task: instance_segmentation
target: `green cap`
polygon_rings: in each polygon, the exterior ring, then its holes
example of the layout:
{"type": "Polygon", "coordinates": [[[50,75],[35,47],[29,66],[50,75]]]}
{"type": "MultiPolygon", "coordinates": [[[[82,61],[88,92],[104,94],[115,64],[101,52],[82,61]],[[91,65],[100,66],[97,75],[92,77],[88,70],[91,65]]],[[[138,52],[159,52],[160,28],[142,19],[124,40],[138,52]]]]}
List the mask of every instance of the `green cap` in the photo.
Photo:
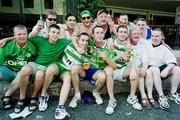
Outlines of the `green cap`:
{"type": "Polygon", "coordinates": [[[85,14],[91,15],[89,10],[85,10],[81,12],[80,15],[81,17],[85,14]]]}

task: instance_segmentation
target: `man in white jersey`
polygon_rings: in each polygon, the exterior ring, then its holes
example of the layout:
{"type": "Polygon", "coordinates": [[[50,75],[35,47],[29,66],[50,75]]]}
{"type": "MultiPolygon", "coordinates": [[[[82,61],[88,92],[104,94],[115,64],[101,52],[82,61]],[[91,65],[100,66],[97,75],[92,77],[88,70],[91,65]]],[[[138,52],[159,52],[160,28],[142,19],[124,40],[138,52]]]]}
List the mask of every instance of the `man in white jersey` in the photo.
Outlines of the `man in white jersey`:
{"type": "Polygon", "coordinates": [[[171,82],[171,87],[169,96],[170,100],[172,100],[176,102],[178,104],[180,104],[180,97],[177,91],[180,81],[179,77],[180,71],[180,67],[177,66],[176,59],[170,47],[162,42],[163,38],[163,34],[161,30],[159,29],[155,29],[152,33],[152,45],[153,47],[150,53],[149,61],[150,71],[151,69],[153,73],[154,83],[155,87],[158,93],[159,97],[158,101],[160,105],[160,109],[161,108],[166,110],[170,108],[167,97],[164,95],[162,87],[162,83],[161,79],[168,77],[170,75],[172,75],[171,82]]]}

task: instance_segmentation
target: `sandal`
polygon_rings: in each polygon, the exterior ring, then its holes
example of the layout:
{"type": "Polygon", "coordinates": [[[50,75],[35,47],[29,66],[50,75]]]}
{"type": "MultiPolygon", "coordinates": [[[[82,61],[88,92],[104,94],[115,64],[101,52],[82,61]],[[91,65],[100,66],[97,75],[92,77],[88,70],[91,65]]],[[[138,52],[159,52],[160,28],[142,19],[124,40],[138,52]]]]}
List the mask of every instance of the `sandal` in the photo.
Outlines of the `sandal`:
{"type": "Polygon", "coordinates": [[[142,98],[142,103],[143,107],[149,110],[152,108],[152,107],[148,99],[146,98],[142,98]]]}
{"type": "Polygon", "coordinates": [[[18,113],[22,112],[25,107],[25,99],[19,99],[15,107],[15,108],[14,112],[17,113],[18,113]]]}
{"type": "Polygon", "coordinates": [[[160,109],[158,102],[153,99],[155,98],[149,98],[149,101],[153,107],[158,109],[159,107],[160,109]]]}
{"type": "Polygon", "coordinates": [[[37,109],[37,105],[38,97],[32,97],[29,105],[29,111],[33,111],[32,112],[36,110],[37,109]]]}
{"type": "Polygon", "coordinates": [[[7,110],[11,108],[12,107],[11,100],[11,96],[5,96],[1,98],[1,99],[3,105],[3,109],[7,110]]]}

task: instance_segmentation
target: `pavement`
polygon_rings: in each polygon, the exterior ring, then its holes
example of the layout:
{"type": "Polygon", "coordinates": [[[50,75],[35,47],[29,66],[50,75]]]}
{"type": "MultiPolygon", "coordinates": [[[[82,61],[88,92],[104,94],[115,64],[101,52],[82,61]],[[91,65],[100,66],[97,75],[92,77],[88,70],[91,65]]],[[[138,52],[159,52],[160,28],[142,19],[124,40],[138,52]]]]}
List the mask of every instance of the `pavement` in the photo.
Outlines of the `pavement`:
{"type": "MultiPolygon", "coordinates": [[[[106,115],[105,112],[108,102],[108,95],[101,95],[104,100],[104,101],[103,105],[89,104],[79,103],[78,107],[74,109],[68,107],[69,102],[72,98],[72,96],[69,97],[65,106],[66,110],[72,115],[69,119],[70,120],[180,120],[180,105],[178,105],[174,102],[172,100],[170,104],[172,108],[168,111],[167,111],[160,109],[156,109],[154,108],[150,110],[144,109],[141,111],[134,110],[131,105],[129,105],[126,101],[126,99],[128,95],[127,93],[122,93],[124,94],[117,93],[119,94],[115,94],[115,95],[117,102],[117,106],[113,115],[106,115]]],[[[58,104],[58,98],[59,97],[55,96],[51,98],[50,99],[48,103],[49,104],[48,109],[44,112],[40,112],[37,110],[29,116],[23,119],[26,120],[54,120],[54,113],[56,108],[58,104]]],[[[8,111],[3,110],[1,104],[0,107],[0,120],[10,120],[10,118],[8,114],[12,113],[14,109],[6,110],[8,111]]],[[[158,96],[154,97],[157,98],[157,97],[158,96]]]]}

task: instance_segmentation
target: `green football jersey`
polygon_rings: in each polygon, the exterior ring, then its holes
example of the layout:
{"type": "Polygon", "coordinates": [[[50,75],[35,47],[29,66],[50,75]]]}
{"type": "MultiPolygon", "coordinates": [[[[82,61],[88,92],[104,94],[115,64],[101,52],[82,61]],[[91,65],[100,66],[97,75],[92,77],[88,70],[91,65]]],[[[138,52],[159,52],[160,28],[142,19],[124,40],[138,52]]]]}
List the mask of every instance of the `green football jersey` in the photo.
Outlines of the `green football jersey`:
{"type": "Polygon", "coordinates": [[[67,70],[71,70],[72,65],[75,64],[83,64],[84,62],[83,58],[82,60],[82,55],[78,53],[74,45],[72,44],[74,43],[70,43],[69,46],[68,44],[64,51],[64,54],[62,58],[58,64],[63,68],[67,70]]]}
{"type": "Polygon", "coordinates": [[[27,43],[24,47],[20,47],[17,43],[15,39],[9,42],[2,48],[0,48],[0,64],[3,65],[7,66],[7,67],[16,71],[18,71],[26,64],[30,61],[34,61],[34,60],[36,56],[37,50],[35,46],[29,41],[27,43]]]}
{"type": "MultiPolygon", "coordinates": [[[[121,53],[127,52],[129,56],[130,61],[133,57],[134,56],[133,51],[132,49],[125,48],[123,45],[117,44],[113,46],[114,48],[113,52],[117,55],[114,56],[116,56],[121,53]]],[[[122,59],[117,59],[115,58],[117,57],[113,58],[117,65],[117,68],[120,69],[124,67],[125,65],[126,67],[128,62],[130,62],[122,59]]]]}
{"type": "Polygon", "coordinates": [[[71,41],[66,39],[58,39],[56,43],[54,44],[50,43],[49,40],[42,37],[34,37],[32,38],[27,38],[37,47],[38,51],[38,54],[36,59],[35,62],[39,64],[44,66],[48,66],[53,63],[59,61],[60,57],[61,58],[63,54],[63,52],[66,47],[71,41]]]}
{"type": "Polygon", "coordinates": [[[105,52],[107,54],[108,58],[109,59],[113,59],[115,57],[115,53],[109,49],[108,50],[106,42],[103,47],[102,45],[102,48],[97,48],[95,47],[95,43],[93,39],[90,39],[88,43],[88,49],[87,54],[83,55],[84,56],[84,60],[87,60],[85,61],[90,63],[90,68],[97,68],[102,69],[106,67],[107,65],[105,61],[99,56],[100,53],[105,52]]]}

